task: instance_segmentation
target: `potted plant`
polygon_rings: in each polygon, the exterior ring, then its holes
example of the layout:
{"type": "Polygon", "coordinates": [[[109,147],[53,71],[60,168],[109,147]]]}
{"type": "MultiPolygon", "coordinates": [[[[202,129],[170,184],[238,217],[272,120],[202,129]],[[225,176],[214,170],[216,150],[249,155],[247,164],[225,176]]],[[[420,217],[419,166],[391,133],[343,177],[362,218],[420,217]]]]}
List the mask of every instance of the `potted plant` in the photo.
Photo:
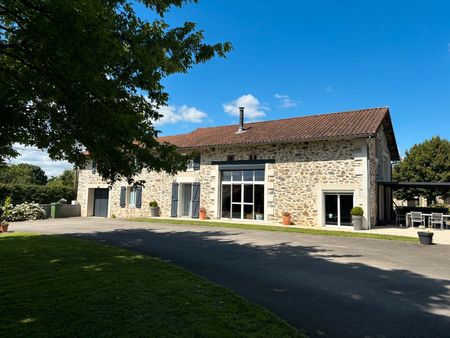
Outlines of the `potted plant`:
{"type": "Polygon", "coordinates": [[[3,233],[8,231],[8,229],[9,223],[1,217],[0,224],[0,233],[3,233]]]}
{"type": "Polygon", "coordinates": [[[428,229],[424,230],[426,228],[423,225],[418,228],[423,229],[422,231],[418,231],[418,235],[420,244],[427,245],[431,245],[434,233],[428,229]]]}
{"type": "Polygon", "coordinates": [[[1,208],[0,223],[0,233],[7,232],[8,230],[9,225],[8,220],[11,214],[12,209],[11,198],[9,195],[5,200],[3,207],[1,208]]]}
{"type": "Polygon", "coordinates": [[[205,220],[207,217],[207,212],[205,208],[203,207],[201,207],[199,211],[199,217],[201,220],[205,220]]]}
{"type": "Polygon", "coordinates": [[[264,214],[262,212],[258,211],[256,212],[255,213],[255,220],[262,221],[264,220],[264,214]]]}
{"type": "Polygon", "coordinates": [[[357,206],[353,208],[352,207],[351,213],[354,230],[362,230],[363,211],[363,210],[361,207],[357,206]]]}
{"type": "Polygon", "coordinates": [[[287,212],[283,212],[282,215],[282,219],[283,225],[291,225],[292,217],[291,213],[287,212]]]}
{"type": "Polygon", "coordinates": [[[149,204],[150,209],[150,213],[152,217],[157,217],[158,215],[158,203],[154,200],[152,201],[150,201],[149,204]]]}

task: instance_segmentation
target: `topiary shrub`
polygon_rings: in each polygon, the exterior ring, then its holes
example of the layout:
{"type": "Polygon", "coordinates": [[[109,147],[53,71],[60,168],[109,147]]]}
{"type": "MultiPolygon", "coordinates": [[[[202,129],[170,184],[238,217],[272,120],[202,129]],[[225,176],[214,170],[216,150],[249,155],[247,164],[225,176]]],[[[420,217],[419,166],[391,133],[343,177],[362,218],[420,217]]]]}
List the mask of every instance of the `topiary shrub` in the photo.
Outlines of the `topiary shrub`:
{"type": "Polygon", "coordinates": [[[47,216],[43,208],[39,207],[39,205],[35,203],[21,203],[23,204],[16,205],[8,216],[8,221],[21,221],[30,220],[43,219],[47,217],[47,216]]]}
{"type": "Polygon", "coordinates": [[[352,207],[351,214],[351,215],[356,216],[363,216],[363,209],[361,207],[357,206],[353,208],[352,207]]]}

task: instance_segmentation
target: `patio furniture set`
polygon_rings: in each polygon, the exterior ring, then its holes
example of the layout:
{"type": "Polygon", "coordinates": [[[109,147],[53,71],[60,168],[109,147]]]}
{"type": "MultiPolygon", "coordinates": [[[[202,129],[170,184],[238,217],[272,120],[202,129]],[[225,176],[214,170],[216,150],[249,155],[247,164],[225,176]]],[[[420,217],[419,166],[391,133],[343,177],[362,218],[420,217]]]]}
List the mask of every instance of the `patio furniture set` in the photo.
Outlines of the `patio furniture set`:
{"type": "MultiPolygon", "coordinates": [[[[414,211],[405,214],[405,223],[406,227],[414,226],[418,224],[420,226],[426,226],[430,228],[439,227],[442,231],[444,228],[450,228],[450,215],[441,213],[425,213],[414,211]]],[[[401,227],[402,225],[401,220],[399,223],[401,227]]]]}

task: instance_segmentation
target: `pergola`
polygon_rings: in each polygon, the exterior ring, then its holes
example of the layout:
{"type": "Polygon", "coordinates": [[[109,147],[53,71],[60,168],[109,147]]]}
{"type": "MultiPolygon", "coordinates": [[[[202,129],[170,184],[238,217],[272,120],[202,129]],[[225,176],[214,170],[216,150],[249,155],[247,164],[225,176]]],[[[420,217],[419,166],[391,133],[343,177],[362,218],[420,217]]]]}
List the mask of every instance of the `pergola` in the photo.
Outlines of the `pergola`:
{"type": "Polygon", "coordinates": [[[413,188],[440,189],[444,188],[450,191],[450,182],[377,182],[378,200],[377,225],[381,225],[388,224],[392,224],[395,220],[393,209],[393,193],[396,189],[407,188],[413,188]]]}

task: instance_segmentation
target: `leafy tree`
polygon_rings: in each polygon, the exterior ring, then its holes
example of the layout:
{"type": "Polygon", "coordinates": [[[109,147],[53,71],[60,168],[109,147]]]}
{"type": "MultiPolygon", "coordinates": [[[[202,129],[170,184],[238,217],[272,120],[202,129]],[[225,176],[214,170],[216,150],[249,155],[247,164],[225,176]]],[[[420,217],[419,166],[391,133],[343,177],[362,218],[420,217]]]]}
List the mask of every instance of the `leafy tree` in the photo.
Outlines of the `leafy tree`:
{"type": "Polygon", "coordinates": [[[23,185],[32,184],[43,185],[47,183],[47,177],[44,171],[38,166],[33,165],[24,163],[12,165],[4,166],[0,166],[0,183],[11,184],[25,184],[23,185]]]}
{"type": "MultiPolygon", "coordinates": [[[[410,150],[406,151],[404,158],[393,167],[393,177],[395,181],[418,182],[450,182],[450,141],[436,136],[429,140],[425,140],[423,143],[414,145],[410,150]]],[[[401,189],[396,192],[396,197],[403,199],[411,199],[415,196],[420,195],[426,197],[429,205],[435,200],[435,196],[447,196],[450,192],[445,189],[401,189]]]]}
{"type": "Polygon", "coordinates": [[[157,110],[168,103],[168,95],[161,81],[171,74],[187,72],[193,65],[205,62],[215,56],[223,57],[232,48],[230,43],[205,44],[202,30],[197,30],[195,23],[187,22],[177,27],[172,27],[163,19],[172,7],[183,7],[185,0],[70,0],[1,0],[0,8],[0,161],[17,154],[12,147],[15,142],[47,149],[51,158],[66,160],[81,168],[91,159],[97,163],[97,171],[110,182],[123,178],[130,179],[144,168],[173,173],[186,167],[186,157],[177,153],[174,146],[158,142],[155,138],[158,134],[152,122],[162,117],[157,110]],[[144,5],[151,19],[140,18],[135,11],[135,5],[144,5]],[[86,149],[89,154],[89,158],[83,153],[86,149]]]}
{"type": "Polygon", "coordinates": [[[50,185],[61,185],[70,187],[74,187],[75,181],[75,170],[71,169],[66,169],[59,176],[53,177],[49,180],[47,184],[50,185]]]}

